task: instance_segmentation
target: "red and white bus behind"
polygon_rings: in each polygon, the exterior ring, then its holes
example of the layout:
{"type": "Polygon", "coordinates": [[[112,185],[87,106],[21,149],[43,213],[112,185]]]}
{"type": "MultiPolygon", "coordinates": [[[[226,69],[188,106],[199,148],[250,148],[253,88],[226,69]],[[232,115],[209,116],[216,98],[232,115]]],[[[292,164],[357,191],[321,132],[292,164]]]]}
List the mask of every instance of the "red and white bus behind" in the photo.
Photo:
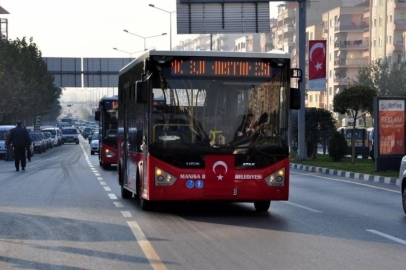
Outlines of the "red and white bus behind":
{"type": "Polygon", "coordinates": [[[121,187],[122,198],[139,197],[142,210],[151,210],[155,203],[162,201],[208,201],[253,202],[257,211],[268,211],[271,200],[289,200],[289,155],[288,138],[290,109],[298,109],[300,97],[299,89],[290,89],[291,76],[290,55],[282,52],[258,53],[191,51],[151,51],[147,52],[122,69],[119,76],[119,128],[120,132],[119,140],[118,180],[121,187]],[[247,124],[249,118],[251,126],[247,124]]]}
{"type": "Polygon", "coordinates": [[[118,96],[112,96],[110,97],[104,97],[99,101],[99,105],[97,110],[95,113],[95,120],[99,122],[99,161],[100,165],[104,168],[108,168],[112,165],[117,165],[118,155],[117,145],[118,127],[118,96]]]}

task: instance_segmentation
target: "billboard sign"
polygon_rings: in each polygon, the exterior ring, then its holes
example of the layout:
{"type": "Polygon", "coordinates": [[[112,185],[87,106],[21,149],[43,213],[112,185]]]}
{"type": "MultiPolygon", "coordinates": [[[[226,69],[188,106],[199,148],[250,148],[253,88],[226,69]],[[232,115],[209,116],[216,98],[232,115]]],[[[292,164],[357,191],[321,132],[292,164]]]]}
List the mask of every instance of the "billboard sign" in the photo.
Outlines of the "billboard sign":
{"type": "Polygon", "coordinates": [[[34,131],[39,131],[42,129],[40,128],[42,124],[42,117],[40,116],[35,116],[34,121],[34,131]]]}
{"type": "Polygon", "coordinates": [[[256,1],[228,0],[201,0],[189,1],[177,0],[177,6],[176,10],[177,16],[177,34],[206,34],[229,33],[270,33],[270,18],[269,1],[260,0],[256,1]]]}
{"type": "Polygon", "coordinates": [[[379,108],[378,112],[379,122],[379,155],[383,156],[386,155],[404,155],[405,153],[404,141],[405,129],[405,124],[404,120],[405,112],[405,100],[397,100],[379,100],[379,108]]]}
{"type": "Polygon", "coordinates": [[[386,170],[398,170],[399,168],[402,157],[406,154],[405,141],[405,112],[406,98],[398,97],[375,97],[374,100],[374,146],[375,168],[377,171],[386,170]]]}

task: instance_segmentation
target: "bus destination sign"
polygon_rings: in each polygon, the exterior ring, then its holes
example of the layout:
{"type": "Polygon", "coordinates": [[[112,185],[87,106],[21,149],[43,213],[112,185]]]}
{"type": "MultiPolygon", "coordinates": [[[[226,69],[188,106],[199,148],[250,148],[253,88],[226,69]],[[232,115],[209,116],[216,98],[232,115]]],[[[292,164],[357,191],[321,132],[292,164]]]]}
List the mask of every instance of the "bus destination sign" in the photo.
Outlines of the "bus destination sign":
{"type": "Polygon", "coordinates": [[[242,77],[270,77],[272,73],[271,70],[271,63],[258,60],[228,60],[194,59],[187,60],[179,59],[173,59],[171,62],[171,76],[188,76],[231,77],[235,76],[242,77]]]}

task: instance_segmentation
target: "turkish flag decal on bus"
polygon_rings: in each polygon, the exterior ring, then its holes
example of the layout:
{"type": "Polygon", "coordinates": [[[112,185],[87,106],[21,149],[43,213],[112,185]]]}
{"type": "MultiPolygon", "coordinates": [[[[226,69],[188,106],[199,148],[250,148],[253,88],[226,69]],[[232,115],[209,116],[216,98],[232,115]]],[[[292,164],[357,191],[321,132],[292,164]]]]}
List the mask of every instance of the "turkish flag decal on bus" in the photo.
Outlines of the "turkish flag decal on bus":
{"type": "Polygon", "coordinates": [[[234,156],[227,155],[215,155],[213,156],[207,156],[205,164],[206,164],[206,168],[205,191],[206,195],[231,196],[233,195],[233,191],[235,174],[234,156]]]}

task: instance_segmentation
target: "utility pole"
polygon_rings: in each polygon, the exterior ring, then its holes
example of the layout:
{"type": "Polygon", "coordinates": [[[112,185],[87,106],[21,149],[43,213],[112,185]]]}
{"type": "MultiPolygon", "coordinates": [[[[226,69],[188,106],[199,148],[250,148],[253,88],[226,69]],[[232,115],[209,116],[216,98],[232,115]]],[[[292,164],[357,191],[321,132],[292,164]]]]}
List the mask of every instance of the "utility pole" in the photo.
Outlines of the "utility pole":
{"type": "MultiPolygon", "coordinates": [[[[299,4],[298,16],[299,20],[298,43],[299,63],[299,67],[304,74],[306,69],[305,64],[306,42],[306,12],[307,0],[298,0],[299,4]]],[[[304,80],[299,86],[300,91],[301,95],[301,107],[298,113],[298,154],[296,157],[297,160],[307,160],[307,153],[305,135],[305,110],[306,112],[305,103],[305,80],[304,80]]]]}

